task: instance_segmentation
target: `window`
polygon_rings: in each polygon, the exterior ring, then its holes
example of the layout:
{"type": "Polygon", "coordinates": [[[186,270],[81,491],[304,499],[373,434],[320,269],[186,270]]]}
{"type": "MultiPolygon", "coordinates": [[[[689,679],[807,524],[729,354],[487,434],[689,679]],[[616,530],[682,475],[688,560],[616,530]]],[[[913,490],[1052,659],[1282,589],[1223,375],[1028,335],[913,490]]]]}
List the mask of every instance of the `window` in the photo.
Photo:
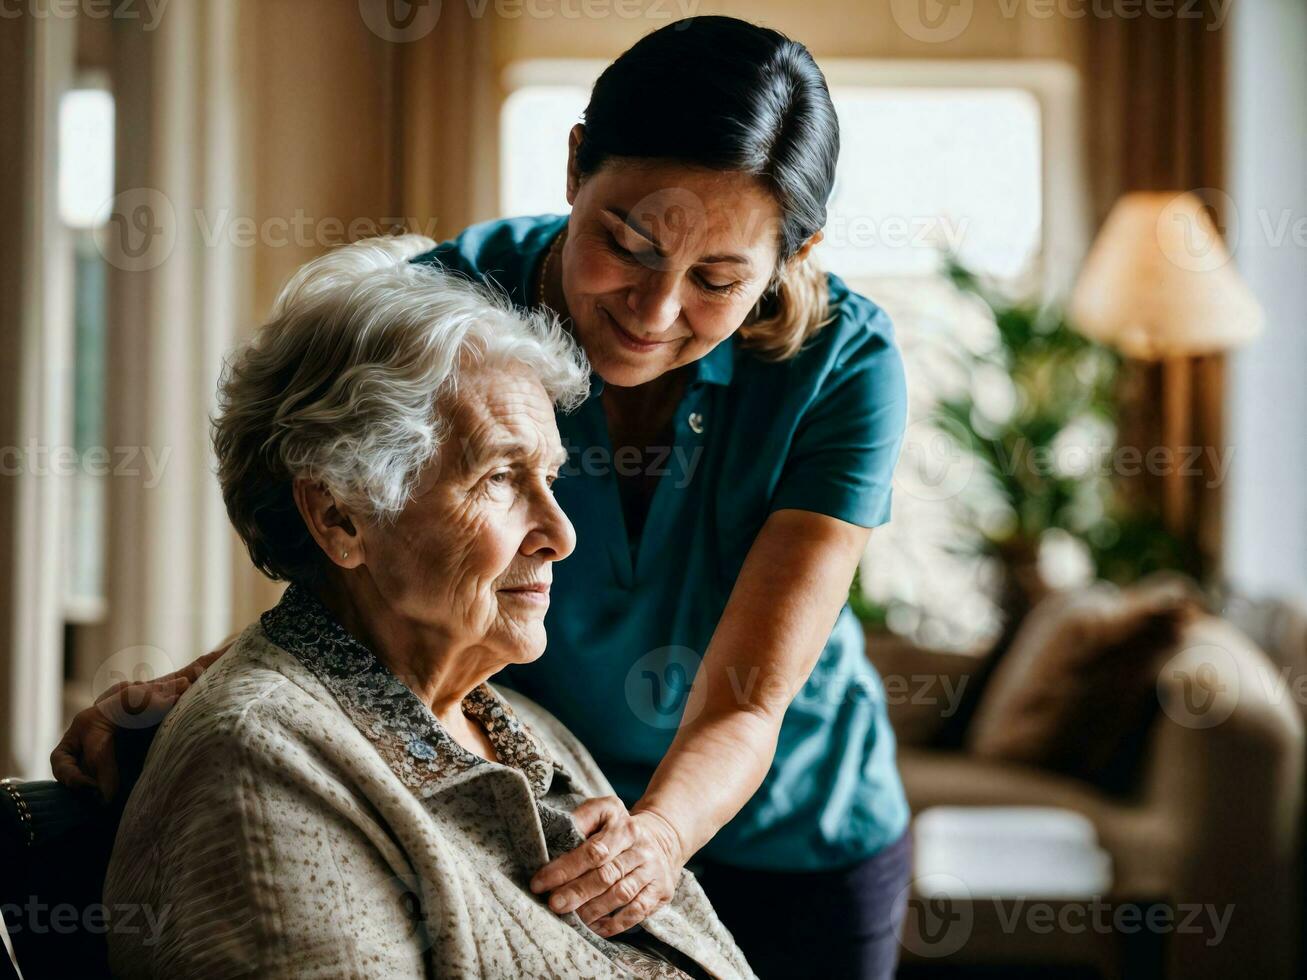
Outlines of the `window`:
{"type": "Polygon", "coordinates": [[[832,95],[840,121],[842,148],[834,193],[830,202],[826,238],[817,250],[825,266],[849,281],[930,276],[938,270],[940,248],[949,249],[975,271],[1010,279],[1021,275],[1038,252],[1041,219],[1040,122],[1038,103],[1028,92],[1013,87],[981,90],[834,86],[832,95]]]}
{"type": "Polygon", "coordinates": [[[107,452],[106,413],[107,267],[94,237],[105,220],[108,202],[113,198],[115,103],[104,79],[89,72],[61,97],[59,110],[58,209],[72,252],[72,338],[68,387],[71,403],[64,443],[72,448],[73,463],[64,500],[64,570],[62,575],[65,677],[75,676],[79,647],[84,645],[86,629],[103,621],[106,613],[105,586],[106,520],[108,484],[104,466],[95,463],[107,452]]]}
{"type": "MultiPolygon", "coordinates": [[[[969,473],[932,417],[936,400],[960,385],[983,386],[978,396],[998,401],[1012,391],[1006,377],[976,377],[958,367],[957,347],[979,352],[996,343],[995,327],[984,311],[958,295],[940,273],[945,252],[1012,291],[1056,295],[1068,286],[1086,242],[1086,204],[1079,163],[1076,76],[1070,67],[1049,62],[890,62],[835,60],[823,63],[841,125],[842,151],[825,237],[816,253],[823,265],[884,306],[893,318],[908,369],[911,400],[909,427],[895,481],[894,520],[874,533],[859,581],[869,603],[883,610],[888,627],[923,644],[958,649],[983,649],[999,630],[996,570],[970,550],[955,491],[969,473]]],[[[501,123],[501,205],[505,215],[567,211],[563,191],[567,130],[579,120],[602,62],[527,62],[511,67],[501,123]]]]}

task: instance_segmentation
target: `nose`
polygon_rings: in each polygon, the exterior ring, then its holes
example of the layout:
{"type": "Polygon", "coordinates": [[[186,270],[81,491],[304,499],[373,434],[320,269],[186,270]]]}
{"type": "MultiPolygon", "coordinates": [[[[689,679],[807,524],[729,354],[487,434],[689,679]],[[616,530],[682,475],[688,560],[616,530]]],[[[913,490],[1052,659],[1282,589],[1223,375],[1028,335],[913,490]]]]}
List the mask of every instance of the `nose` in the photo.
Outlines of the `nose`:
{"type": "Polygon", "coordinates": [[[628,292],[627,305],[640,330],[647,336],[664,333],[675,324],[681,313],[678,291],[678,277],[672,273],[652,272],[628,292]]]}
{"type": "Polygon", "coordinates": [[[540,494],[537,502],[533,505],[532,526],[531,530],[523,541],[522,552],[524,556],[550,561],[559,561],[565,559],[573,552],[576,542],[574,527],[551,492],[546,490],[540,494]]]}

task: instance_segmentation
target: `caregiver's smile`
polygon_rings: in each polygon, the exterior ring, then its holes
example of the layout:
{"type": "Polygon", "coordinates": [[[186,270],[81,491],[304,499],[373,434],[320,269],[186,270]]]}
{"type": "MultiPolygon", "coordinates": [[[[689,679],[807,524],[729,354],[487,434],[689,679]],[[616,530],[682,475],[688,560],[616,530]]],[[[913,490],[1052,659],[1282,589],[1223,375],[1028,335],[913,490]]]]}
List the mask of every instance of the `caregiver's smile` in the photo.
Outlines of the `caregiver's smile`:
{"type": "Polygon", "coordinates": [[[623,327],[611,313],[600,304],[598,308],[599,313],[612,330],[619,343],[626,349],[638,354],[650,353],[667,344],[674,343],[675,340],[644,339],[638,336],[633,332],[623,327]]]}
{"type": "Polygon", "coordinates": [[[656,162],[614,160],[583,179],[569,171],[568,198],[572,208],[560,261],[562,295],[577,337],[598,374],[607,382],[622,387],[638,386],[700,359],[744,324],[772,278],[778,262],[780,210],[765,182],[752,176],[656,162]]]}

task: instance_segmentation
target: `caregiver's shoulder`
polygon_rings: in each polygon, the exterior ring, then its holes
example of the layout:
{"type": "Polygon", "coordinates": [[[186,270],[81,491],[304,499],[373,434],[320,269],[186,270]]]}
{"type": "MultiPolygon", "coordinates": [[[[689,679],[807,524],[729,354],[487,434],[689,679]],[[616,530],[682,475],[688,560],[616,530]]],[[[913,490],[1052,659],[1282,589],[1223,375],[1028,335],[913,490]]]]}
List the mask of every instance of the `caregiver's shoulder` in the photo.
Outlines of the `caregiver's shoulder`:
{"type": "Polygon", "coordinates": [[[522,254],[541,247],[540,239],[557,230],[566,219],[563,215],[547,214],[496,219],[471,225],[453,238],[442,242],[433,249],[413,258],[415,263],[440,265],[476,278],[508,272],[516,267],[522,254]]]}
{"type": "Polygon", "coordinates": [[[827,273],[830,304],[830,321],[819,331],[810,343],[813,353],[833,361],[835,367],[843,367],[883,352],[882,358],[897,359],[898,351],[893,324],[885,310],[871,299],[852,289],[838,275],[827,273]]]}
{"type": "Polygon", "coordinates": [[[867,375],[881,391],[902,389],[904,369],[892,322],[885,310],[872,300],[853,290],[835,274],[828,274],[829,302],[828,320],[803,346],[793,358],[779,362],[752,357],[752,371],[768,378],[767,387],[779,386],[817,396],[854,374],[867,375]]]}

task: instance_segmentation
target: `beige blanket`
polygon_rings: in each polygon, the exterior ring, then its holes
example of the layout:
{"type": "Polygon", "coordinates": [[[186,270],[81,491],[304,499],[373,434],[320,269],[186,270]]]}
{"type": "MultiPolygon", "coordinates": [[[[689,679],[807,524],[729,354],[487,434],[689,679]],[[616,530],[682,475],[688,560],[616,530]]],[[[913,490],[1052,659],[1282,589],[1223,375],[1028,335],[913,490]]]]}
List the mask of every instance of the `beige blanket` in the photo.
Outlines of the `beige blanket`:
{"type": "Polygon", "coordinates": [[[501,765],[479,760],[453,742],[419,701],[362,648],[303,618],[304,598],[291,599],[252,626],[171,712],[152,746],[146,769],[128,804],[108,874],[105,899],[110,906],[137,905],[158,928],[110,928],[110,955],[114,972],[125,977],[598,977],[682,977],[672,963],[713,977],[752,977],[751,970],[690,873],[683,873],[674,900],[633,931],[608,942],[591,932],[574,913],[559,917],[526,887],[535,869],[582,840],[568,814],[584,798],[613,792],[585,748],[545,710],[513,692],[478,689],[476,709],[489,724],[501,765]]]}

